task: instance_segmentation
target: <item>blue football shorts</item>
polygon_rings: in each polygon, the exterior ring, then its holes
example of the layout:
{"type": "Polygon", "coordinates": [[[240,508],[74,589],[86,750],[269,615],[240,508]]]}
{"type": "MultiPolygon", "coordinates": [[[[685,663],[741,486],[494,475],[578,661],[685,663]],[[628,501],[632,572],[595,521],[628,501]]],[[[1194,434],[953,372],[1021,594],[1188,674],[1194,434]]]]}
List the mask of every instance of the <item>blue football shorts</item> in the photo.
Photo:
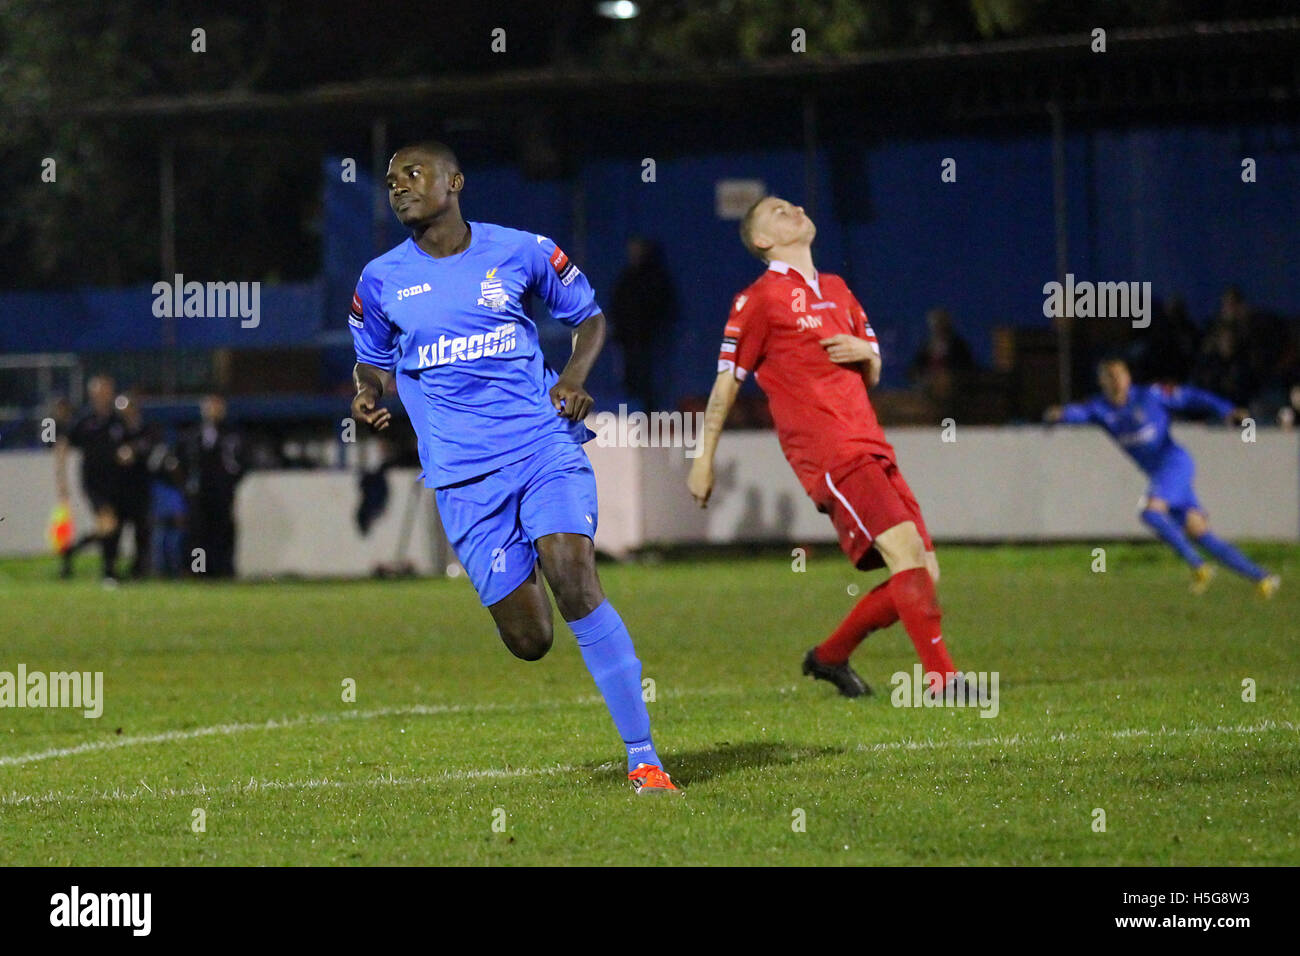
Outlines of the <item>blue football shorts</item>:
{"type": "Polygon", "coordinates": [[[582,534],[594,540],[598,519],[596,483],[593,469],[582,445],[559,440],[522,459],[479,477],[435,490],[436,502],[447,537],[485,607],[498,603],[528,579],[539,557],[534,542],[552,533],[582,534]]]}
{"type": "Polygon", "coordinates": [[[1175,447],[1149,476],[1150,482],[1142,505],[1145,509],[1147,499],[1154,497],[1163,500],[1168,504],[1171,515],[1181,522],[1189,511],[1203,511],[1195,492],[1193,482],[1195,467],[1193,457],[1180,447],[1175,447]]]}

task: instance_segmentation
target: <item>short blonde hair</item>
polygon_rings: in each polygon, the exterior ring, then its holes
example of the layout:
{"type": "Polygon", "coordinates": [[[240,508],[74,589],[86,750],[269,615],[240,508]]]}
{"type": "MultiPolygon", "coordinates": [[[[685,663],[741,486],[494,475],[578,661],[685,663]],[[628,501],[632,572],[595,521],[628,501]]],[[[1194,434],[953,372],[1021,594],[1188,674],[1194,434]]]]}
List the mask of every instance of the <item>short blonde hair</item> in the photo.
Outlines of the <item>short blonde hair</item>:
{"type": "Polygon", "coordinates": [[[768,196],[763,196],[750,206],[740,221],[739,232],[742,243],[749,252],[766,264],[768,259],[763,250],[757,247],[753,241],[753,220],[759,206],[768,196]]]}

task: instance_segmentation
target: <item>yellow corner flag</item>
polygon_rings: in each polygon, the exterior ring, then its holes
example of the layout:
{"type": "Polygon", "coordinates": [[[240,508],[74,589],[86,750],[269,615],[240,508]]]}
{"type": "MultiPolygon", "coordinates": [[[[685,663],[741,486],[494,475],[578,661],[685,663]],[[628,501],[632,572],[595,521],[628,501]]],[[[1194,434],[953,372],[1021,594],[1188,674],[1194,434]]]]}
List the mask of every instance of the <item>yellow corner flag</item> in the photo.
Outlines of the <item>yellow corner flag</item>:
{"type": "Polygon", "coordinates": [[[55,505],[51,513],[47,534],[50,544],[56,553],[60,553],[72,544],[74,533],[74,527],[70,509],[66,504],[61,503],[55,505]]]}

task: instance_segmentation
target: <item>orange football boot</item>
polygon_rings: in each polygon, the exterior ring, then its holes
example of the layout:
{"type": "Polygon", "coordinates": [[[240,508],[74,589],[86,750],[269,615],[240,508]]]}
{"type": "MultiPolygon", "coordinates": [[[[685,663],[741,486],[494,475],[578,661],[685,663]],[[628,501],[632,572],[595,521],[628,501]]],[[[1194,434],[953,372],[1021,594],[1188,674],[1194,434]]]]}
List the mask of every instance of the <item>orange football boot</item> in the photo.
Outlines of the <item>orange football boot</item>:
{"type": "Polygon", "coordinates": [[[655,794],[667,792],[682,792],[672,781],[669,774],[659,766],[642,763],[634,770],[629,772],[628,776],[637,794],[655,794]]]}

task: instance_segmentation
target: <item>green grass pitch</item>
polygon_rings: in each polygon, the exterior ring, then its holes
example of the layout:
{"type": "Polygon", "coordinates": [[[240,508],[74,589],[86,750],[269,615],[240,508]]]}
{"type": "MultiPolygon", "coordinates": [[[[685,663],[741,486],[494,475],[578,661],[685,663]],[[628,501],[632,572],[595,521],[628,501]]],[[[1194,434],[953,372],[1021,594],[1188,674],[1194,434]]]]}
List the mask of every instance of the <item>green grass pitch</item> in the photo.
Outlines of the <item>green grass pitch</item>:
{"type": "Polygon", "coordinates": [[[106,594],[90,576],[96,560],[87,555],[74,582],[54,582],[52,561],[0,564],[5,637],[0,671],[103,670],[105,711],[98,721],[67,710],[0,709],[0,865],[622,864],[1300,864],[1300,555],[1294,547],[1247,547],[1284,575],[1284,589],[1269,603],[1226,572],[1201,599],[1189,596],[1184,568],[1158,546],[1109,545],[1106,573],[1092,573],[1092,545],[1027,548],[940,548],[946,638],[959,667],[1000,673],[999,715],[986,719],[976,710],[891,707],[888,678],[916,661],[901,625],[872,636],[853,660],[878,693],[852,702],[799,675],[802,653],[832,629],[855,600],[848,589],[873,584],[828,547],[814,552],[800,574],[787,555],[601,567],[607,591],[629,625],[656,695],[650,706],[657,743],[685,796],[637,799],[625,780],[621,746],[569,633],[557,619],[555,649],[538,664],[510,658],[466,581],[133,585],[106,594]],[[356,703],[342,700],[345,679],[356,681],[356,703]],[[1245,679],[1255,681],[1255,701],[1242,700],[1245,679]],[[1096,809],[1105,810],[1105,832],[1093,831],[1096,809]]]}

